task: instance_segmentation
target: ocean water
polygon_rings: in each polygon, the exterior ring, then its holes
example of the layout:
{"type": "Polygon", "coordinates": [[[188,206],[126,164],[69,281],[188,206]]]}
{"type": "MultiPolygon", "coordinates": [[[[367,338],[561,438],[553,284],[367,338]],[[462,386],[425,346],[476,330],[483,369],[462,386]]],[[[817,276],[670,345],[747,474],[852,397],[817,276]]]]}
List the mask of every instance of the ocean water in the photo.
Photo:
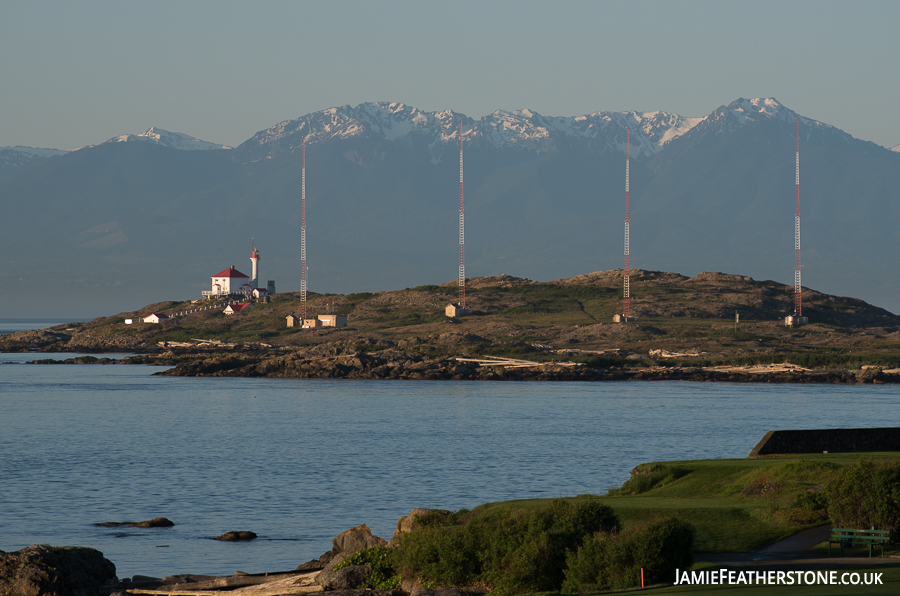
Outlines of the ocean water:
{"type": "Polygon", "coordinates": [[[223,574],[287,570],[328,550],[336,533],[363,523],[388,540],[398,519],[416,507],[467,508],[497,500],[599,493],[626,480],[634,466],[645,461],[746,456],[764,433],[772,429],[883,426],[897,426],[900,386],[810,386],[668,382],[553,383],[239,379],[153,377],[158,368],[132,365],[27,365],[36,354],[0,354],[0,550],[12,551],[34,543],[96,547],[117,565],[119,577],[184,573],[223,574]],[[164,515],[176,523],[171,529],[97,528],[98,522],[142,520],[164,515]],[[211,538],[230,530],[251,530],[261,537],[249,543],[220,543],[211,538]]]}
{"type": "Polygon", "coordinates": [[[74,322],[69,319],[8,319],[0,318],[0,335],[26,330],[41,329],[65,323],[74,322]]]}

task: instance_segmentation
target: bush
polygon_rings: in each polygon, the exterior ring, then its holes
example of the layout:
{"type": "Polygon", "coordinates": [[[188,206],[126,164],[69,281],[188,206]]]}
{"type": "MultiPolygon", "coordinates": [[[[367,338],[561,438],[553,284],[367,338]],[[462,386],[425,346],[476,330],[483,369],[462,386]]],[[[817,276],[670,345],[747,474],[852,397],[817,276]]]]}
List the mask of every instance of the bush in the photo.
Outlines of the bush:
{"type": "Polygon", "coordinates": [[[357,552],[335,566],[335,570],[354,565],[371,565],[372,573],[361,587],[382,590],[399,590],[401,586],[401,579],[392,562],[392,549],[375,546],[357,552]]]}
{"type": "Polygon", "coordinates": [[[816,492],[808,492],[799,493],[795,499],[794,506],[800,509],[811,511],[821,511],[827,509],[827,498],[824,491],[816,492]]]}
{"type": "Polygon", "coordinates": [[[650,584],[673,581],[675,569],[689,569],[693,564],[694,529],[690,524],[676,518],[668,518],[652,522],[643,528],[639,534],[636,546],[636,567],[644,569],[645,581],[650,584]]]}
{"type": "Polygon", "coordinates": [[[578,550],[569,553],[566,563],[565,580],[562,585],[562,591],[570,593],[593,592],[604,590],[619,590],[637,587],[640,583],[642,568],[646,584],[672,582],[676,569],[689,569],[693,563],[693,553],[694,530],[691,525],[675,518],[655,520],[641,529],[617,534],[596,534],[587,538],[578,550]]]}
{"type": "Polygon", "coordinates": [[[463,524],[456,525],[424,527],[405,536],[398,552],[399,565],[404,577],[421,579],[425,586],[469,585],[482,582],[493,587],[492,593],[501,595],[543,591],[558,591],[563,582],[568,552],[580,548],[586,537],[600,533],[618,532],[619,522],[611,508],[601,504],[600,499],[592,498],[579,502],[556,500],[541,509],[497,513],[489,511],[473,512],[463,524]]]}
{"type": "Polygon", "coordinates": [[[875,463],[867,460],[842,468],[826,486],[825,490],[828,516],[836,526],[845,528],[866,529],[872,527],[891,531],[892,540],[896,541],[900,532],[900,462],[875,463]]]}

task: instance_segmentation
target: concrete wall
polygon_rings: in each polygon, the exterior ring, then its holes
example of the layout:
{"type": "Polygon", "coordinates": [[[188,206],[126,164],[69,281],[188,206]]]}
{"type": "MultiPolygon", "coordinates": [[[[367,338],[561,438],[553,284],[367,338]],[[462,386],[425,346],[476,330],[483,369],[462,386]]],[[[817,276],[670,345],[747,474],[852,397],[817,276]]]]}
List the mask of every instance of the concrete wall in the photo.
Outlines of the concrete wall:
{"type": "Polygon", "coordinates": [[[859,429],[786,430],[769,431],[750,453],[749,457],[778,454],[800,454],[821,453],[826,450],[830,453],[857,452],[900,451],[900,428],[865,428],[859,429]]]}

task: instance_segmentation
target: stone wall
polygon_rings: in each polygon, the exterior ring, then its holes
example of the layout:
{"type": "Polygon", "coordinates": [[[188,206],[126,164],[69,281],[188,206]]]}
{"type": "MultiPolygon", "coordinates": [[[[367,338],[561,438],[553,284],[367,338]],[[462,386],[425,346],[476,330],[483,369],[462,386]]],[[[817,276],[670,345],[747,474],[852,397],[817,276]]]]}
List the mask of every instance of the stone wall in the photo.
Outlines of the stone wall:
{"type": "Polygon", "coordinates": [[[830,453],[900,451],[900,428],[865,428],[861,429],[785,430],[769,431],[753,449],[748,457],[779,454],[800,454],[821,453],[826,450],[830,453]]]}

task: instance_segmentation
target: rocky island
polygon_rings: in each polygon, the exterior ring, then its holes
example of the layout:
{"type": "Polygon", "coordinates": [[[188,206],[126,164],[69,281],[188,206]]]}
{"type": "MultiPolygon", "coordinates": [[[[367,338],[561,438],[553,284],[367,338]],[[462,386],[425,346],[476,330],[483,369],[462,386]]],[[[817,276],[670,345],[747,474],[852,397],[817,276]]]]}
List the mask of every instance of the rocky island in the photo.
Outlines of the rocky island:
{"type": "Polygon", "coordinates": [[[793,309],[793,287],[740,275],[705,272],[691,278],[674,273],[637,270],[631,272],[633,321],[613,323],[613,315],[621,311],[622,271],[612,269],[544,283],[505,275],[468,279],[468,317],[446,317],[444,307],[456,299],[456,282],[386,292],[346,294],[311,294],[307,302],[308,314],[346,314],[348,327],[303,329],[286,325],[287,316],[297,316],[301,304],[297,293],[281,293],[242,312],[226,316],[224,301],[154,303],[139,310],[35,331],[24,331],[0,337],[0,351],[104,353],[123,352],[134,354],[118,361],[88,356],[66,360],[72,363],[136,363],[171,366],[163,375],[299,378],[527,380],[581,380],[672,379],[722,381],[864,383],[900,382],[900,317],[857,299],[829,295],[806,289],[803,297],[808,326],[786,327],[783,319],[793,309]],[[158,324],[140,322],[153,312],[169,316],[158,324]]]}

